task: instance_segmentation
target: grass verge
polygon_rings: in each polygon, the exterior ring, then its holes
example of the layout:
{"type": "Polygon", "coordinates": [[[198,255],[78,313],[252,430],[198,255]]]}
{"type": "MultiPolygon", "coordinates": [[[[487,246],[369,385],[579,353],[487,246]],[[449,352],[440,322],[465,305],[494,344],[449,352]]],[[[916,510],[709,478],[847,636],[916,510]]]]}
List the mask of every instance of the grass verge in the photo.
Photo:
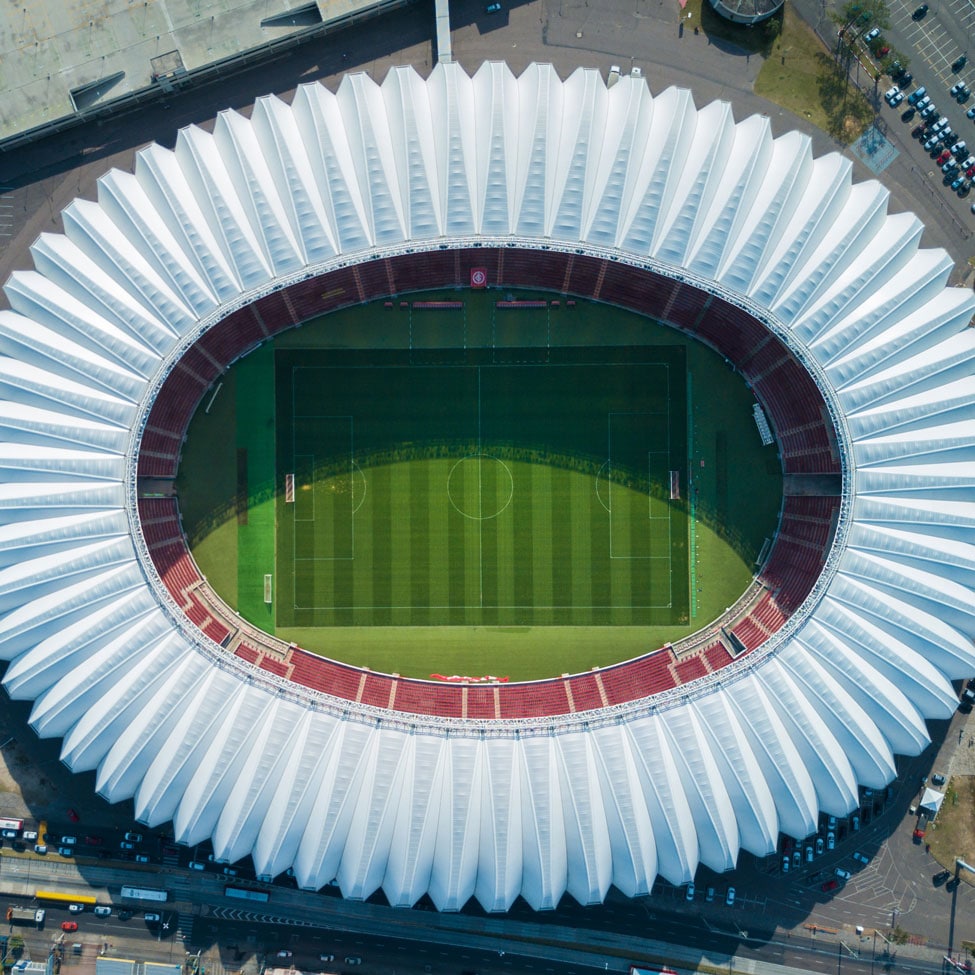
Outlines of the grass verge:
{"type": "Polygon", "coordinates": [[[873,120],[874,113],[866,99],[849,81],[844,70],[839,68],[816,34],[787,4],[781,32],[775,41],[754,85],[756,93],[806,119],[844,144],[853,143],[873,120]]]}

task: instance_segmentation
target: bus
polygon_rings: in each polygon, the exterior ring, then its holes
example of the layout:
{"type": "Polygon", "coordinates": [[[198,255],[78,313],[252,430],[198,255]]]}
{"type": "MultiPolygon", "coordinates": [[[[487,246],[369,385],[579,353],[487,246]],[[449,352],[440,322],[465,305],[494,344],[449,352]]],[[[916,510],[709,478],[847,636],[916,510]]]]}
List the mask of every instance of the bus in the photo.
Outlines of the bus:
{"type": "Polygon", "coordinates": [[[21,831],[25,822],[22,819],[0,818],[0,830],[4,830],[21,831]]]}
{"type": "Polygon", "coordinates": [[[97,901],[95,895],[84,894],[73,892],[59,892],[38,890],[34,895],[36,900],[51,903],[75,903],[90,906],[96,905],[97,901]]]}
{"type": "Polygon", "coordinates": [[[121,891],[121,896],[125,898],[159,902],[164,902],[168,900],[168,890],[149,888],[142,888],[130,886],[122,886],[121,891]]]}
{"type": "Polygon", "coordinates": [[[265,903],[269,901],[269,893],[266,891],[240,887],[230,886],[225,886],[225,896],[232,898],[247,900],[265,903]]]}

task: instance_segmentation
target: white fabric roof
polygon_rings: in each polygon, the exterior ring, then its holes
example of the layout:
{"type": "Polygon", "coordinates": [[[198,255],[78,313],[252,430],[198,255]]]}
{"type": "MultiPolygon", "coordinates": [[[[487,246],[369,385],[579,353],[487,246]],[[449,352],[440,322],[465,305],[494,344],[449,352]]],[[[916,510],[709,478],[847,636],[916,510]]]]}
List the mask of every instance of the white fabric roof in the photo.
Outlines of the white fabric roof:
{"type": "Polygon", "coordinates": [[[274,875],[292,866],[302,887],[315,888],[337,879],[345,896],[364,898],[381,886],[392,903],[409,905],[428,892],[440,909],[459,909],[472,895],[488,910],[506,910],[519,894],[536,909],[554,907],[566,891],[585,904],[603,899],[612,884],[630,896],[647,892],[658,874],[677,884],[691,879],[698,864],[729,870],[743,848],[760,855],[773,850],[780,830],[800,838],[815,829],[820,811],[842,816],[857,804],[858,785],[879,789],[894,776],[894,754],[918,754],[928,743],[926,719],[947,717],[958,703],[950,681],[975,672],[975,509],[971,422],[975,414],[973,294],[946,286],[951,263],[941,251],[918,251],[921,226],[913,216],[887,213],[888,193],[877,181],[853,185],[850,163],[835,153],[816,160],[802,134],[773,137],[766,117],[736,120],[725,102],[696,108],[687,90],[651,95],[644,82],[628,77],[609,90],[596,72],[579,69],[563,83],[549,66],[532,65],[517,79],[505,65],[491,62],[469,77],[455,64],[440,64],[425,81],[410,68],[393,69],[381,87],[364,75],[346,77],[335,94],[316,84],[301,87],[290,107],[272,95],[257,102],[251,119],[224,112],[211,134],[188,127],[172,152],[155,145],[140,153],[134,174],[111,172],[100,180],[97,203],[78,200],[64,212],[65,236],[42,235],[33,248],[36,270],[13,275],[6,288],[11,308],[0,315],[0,658],[10,661],[4,682],[12,697],[33,700],[32,724],[41,736],[63,737],[62,757],[75,770],[96,770],[98,791],[112,801],[133,798],[138,819],[152,825],[172,821],[182,843],[212,839],[218,858],[253,857],[258,873],[274,875]],[[590,247],[748,301],[819,371],[825,394],[844,411],[850,519],[830,579],[778,640],[721,684],[682,686],[680,698],[639,701],[604,721],[598,715],[506,724],[401,715],[379,722],[379,711],[254,678],[176,616],[128,533],[134,430],[183,337],[220,318],[222,307],[292,278],[381,253],[473,240],[571,249],[590,247]]]}

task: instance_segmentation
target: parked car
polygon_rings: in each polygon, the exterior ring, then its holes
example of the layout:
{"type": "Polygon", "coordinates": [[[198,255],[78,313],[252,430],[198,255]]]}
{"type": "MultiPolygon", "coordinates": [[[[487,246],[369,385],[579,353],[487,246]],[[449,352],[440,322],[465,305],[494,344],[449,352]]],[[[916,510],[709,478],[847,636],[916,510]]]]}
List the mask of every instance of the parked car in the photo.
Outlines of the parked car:
{"type": "Polygon", "coordinates": [[[502,7],[501,3],[495,2],[488,4],[485,8],[485,12],[490,14],[491,13],[496,13],[501,11],[502,7]]]}
{"type": "Polygon", "coordinates": [[[149,864],[151,860],[150,856],[146,854],[137,853],[135,857],[135,863],[149,864]]]}
{"type": "Polygon", "coordinates": [[[893,97],[900,93],[900,89],[897,85],[893,85],[892,87],[885,92],[884,97],[886,101],[890,102],[893,97]]]}
{"type": "Polygon", "coordinates": [[[73,847],[69,846],[58,846],[58,854],[63,857],[72,857],[75,855],[75,851],[73,847]]]}
{"type": "Polygon", "coordinates": [[[805,859],[807,863],[812,863],[814,854],[814,849],[812,845],[807,845],[805,848],[805,859]]]}
{"type": "Polygon", "coordinates": [[[188,865],[189,869],[199,871],[204,871],[206,867],[205,863],[196,861],[190,861],[188,865]]]}
{"type": "Polygon", "coordinates": [[[334,962],[335,958],[334,954],[330,953],[323,953],[325,954],[320,954],[319,958],[320,962],[329,963],[334,962]]]}
{"type": "Polygon", "coordinates": [[[926,120],[936,114],[937,110],[936,106],[932,104],[920,110],[919,113],[921,118],[926,120]]]}
{"type": "Polygon", "coordinates": [[[905,72],[896,79],[900,87],[903,89],[907,88],[913,81],[913,75],[909,72],[905,72]]]}
{"type": "MultiPolygon", "coordinates": [[[[965,157],[967,150],[967,144],[963,139],[951,145],[950,150],[951,154],[958,158],[965,157]]],[[[936,785],[943,785],[945,780],[944,775],[939,773],[932,777],[932,782],[936,785]]]]}
{"type": "Polygon", "coordinates": [[[948,149],[944,149],[938,156],[936,160],[938,165],[942,165],[950,159],[951,155],[950,151],[948,149]]]}
{"type": "Polygon", "coordinates": [[[859,851],[855,851],[853,854],[853,858],[858,862],[865,865],[870,862],[869,858],[863,853],[859,851]]]}
{"type": "Polygon", "coordinates": [[[817,837],[815,842],[816,850],[816,855],[822,855],[824,851],[824,842],[822,837],[817,837]]]}
{"type": "Polygon", "coordinates": [[[143,834],[136,832],[126,832],[124,836],[125,840],[135,843],[141,843],[143,840],[143,834]]]}
{"type": "Polygon", "coordinates": [[[941,169],[943,174],[947,175],[954,172],[958,169],[958,163],[954,159],[950,159],[949,161],[942,165],[941,169]]]}
{"type": "Polygon", "coordinates": [[[121,850],[132,851],[136,848],[134,843],[123,840],[119,842],[119,847],[121,850]]]}
{"type": "Polygon", "coordinates": [[[966,112],[966,117],[970,119],[975,120],[975,106],[974,106],[966,112]]]}
{"type": "Polygon", "coordinates": [[[685,899],[689,902],[694,900],[695,894],[695,886],[693,882],[692,882],[687,885],[685,893],[685,899]]]}
{"type": "Polygon", "coordinates": [[[915,90],[908,98],[909,103],[916,106],[920,99],[926,95],[926,86],[921,86],[915,90]]]}
{"type": "Polygon", "coordinates": [[[928,12],[929,6],[925,3],[916,8],[912,14],[912,20],[918,21],[924,18],[928,12]]]}
{"type": "Polygon", "coordinates": [[[5,829],[0,831],[0,835],[5,839],[16,839],[18,836],[18,831],[9,829],[5,829]]]}
{"type": "Polygon", "coordinates": [[[918,124],[913,128],[911,132],[911,136],[916,139],[923,136],[925,132],[925,126],[922,124],[918,124]]]}
{"type": "Polygon", "coordinates": [[[34,830],[24,830],[22,835],[24,840],[31,842],[36,842],[38,838],[38,833],[34,830]]]}
{"type": "Polygon", "coordinates": [[[825,882],[821,885],[822,892],[829,892],[834,890],[840,885],[837,879],[832,879],[825,882]]]}
{"type": "Polygon", "coordinates": [[[951,190],[957,192],[961,190],[966,181],[964,174],[959,174],[955,180],[951,184],[951,190]]]}
{"type": "Polygon", "coordinates": [[[87,835],[84,838],[85,844],[92,846],[99,846],[103,844],[103,840],[101,836],[87,835]]]}
{"type": "Polygon", "coordinates": [[[360,956],[346,956],[344,960],[346,964],[352,966],[359,965],[363,962],[360,956]]]}
{"type": "Polygon", "coordinates": [[[67,816],[71,822],[79,822],[80,818],[79,814],[72,808],[67,809],[67,816]]]}
{"type": "Polygon", "coordinates": [[[729,887],[726,894],[725,902],[726,906],[733,906],[735,902],[736,894],[736,889],[733,887],[729,887]]]}
{"type": "Polygon", "coordinates": [[[230,877],[237,877],[237,869],[228,866],[223,868],[223,875],[230,877]]]}
{"type": "Polygon", "coordinates": [[[784,856],[782,860],[782,873],[788,873],[791,865],[791,861],[789,856],[784,856]]]}
{"type": "Polygon", "coordinates": [[[961,71],[967,64],[967,55],[962,55],[952,63],[952,71],[956,73],[961,71]]]}
{"type": "Polygon", "coordinates": [[[927,107],[932,104],[931,96],[926,95],[919,99],[916,104],[915,107],[920,110],[927,108],[927,107]]]}
{"type": "Polygon", "coordinates": [[[716,892],[714,886],[709,886],[706,890],[706,895],[705,899],[707,903],[711,903],[714,901],[716,892]]]}
{"type": "Polygon", "coordinates": [[[879,27],[874,27],[864,35],[864,39],[865,43],[870,43],[877,39],[880,35],[881,31],[879,27]]]}
{"type": "Polygon", "coordinates": [[[950,88],[950,94],[952,98],[956,97],[959,92],[966,87],[964,82],[958,82],[950,88]]]}
{"type": "Polygon", "coordinates": [[[851,880],[851,875],[850,871],[837,867],[834,871],[835,875],[839,878],[845,881],[851,880]]]}
{"type": "Polygon", "coordinates": [[[831,851],[835,849],[835,833],[831,831],[827,833],[826,842],[827,849],[831,851]]]}
{"type": "Polygon", "coordinates": [[[942,116],[934,123],[932,127],[934,131],[939,132],[943,130],[948,128],[949,122],[946,116],[942,116]]]}

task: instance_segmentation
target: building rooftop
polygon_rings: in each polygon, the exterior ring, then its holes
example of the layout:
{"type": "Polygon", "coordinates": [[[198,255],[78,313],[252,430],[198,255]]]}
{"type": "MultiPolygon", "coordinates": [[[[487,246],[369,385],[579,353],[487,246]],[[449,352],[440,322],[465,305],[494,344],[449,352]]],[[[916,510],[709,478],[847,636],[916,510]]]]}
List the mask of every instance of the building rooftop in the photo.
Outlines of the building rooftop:
{"type": "Polygon", "coordinates": [[[112,106],[120,107],[128,100],[180,86],[229,62],[252,57],[267,48],[339,28],[364,14],[402,5],[401,0],[189,0],[37,0],[0,6],[0,86],[5,94],[0,120],[0,149],[112,106]]]}

